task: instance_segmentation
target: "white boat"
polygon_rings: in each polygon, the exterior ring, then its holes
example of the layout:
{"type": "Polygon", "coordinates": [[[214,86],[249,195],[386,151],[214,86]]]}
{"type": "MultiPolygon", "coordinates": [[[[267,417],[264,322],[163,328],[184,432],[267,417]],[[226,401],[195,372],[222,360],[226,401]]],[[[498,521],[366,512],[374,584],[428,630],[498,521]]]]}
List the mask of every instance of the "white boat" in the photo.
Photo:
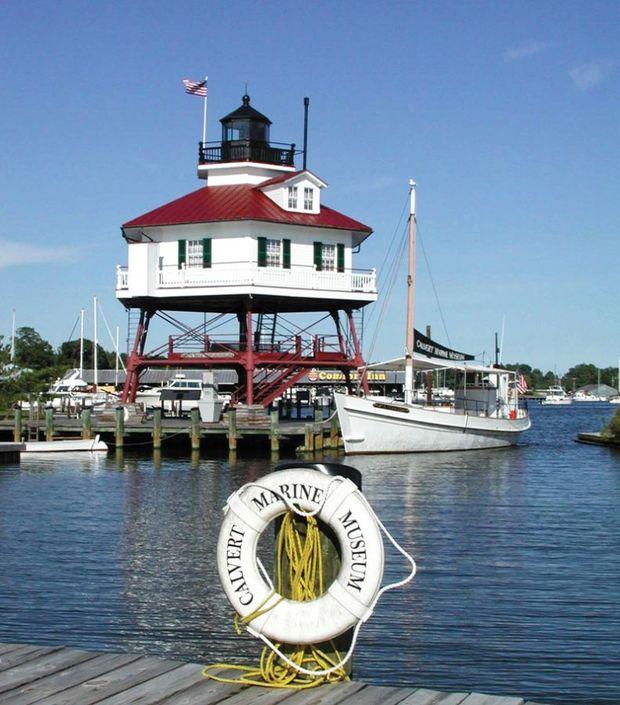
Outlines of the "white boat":
{"type": "Polygon", "coordinates": [[[546,394],[542,402],[542,405],[560,406],[564,406],[572,404],[573,398],[569,395],[566,392],[560,385],[555,385],[550,387],[546,390],[546,394]]]}
{"type": "Polygon", "coordinates": [[[79,451],[87,452],[108,451],[108,446],[104,441],[100,440],[100,436],[96,434],[95,438],[86,440],[80,439],[64,439],[52,441],[29,441],[25,442],[25,448],[22,453],[74,452],[79,451]]]}
{"type": "Polygon", "coordinates": [[[589,393],[582,390],[579,390],[573,395],[572,400],[575,402],[581,403],[588,402],[602,402],[607,401],[607,398],[599,395],[589,393]]]}
{"type": "MultiPolygon", "coordinates": [[[[519,406],[517,373],[503,369],[476,364],[471,357],[443,347],[419,334],[414,335],[413,314],[413,287],[415,263],[415,184],[410,182],[409,253],[408,296],[406,338],[406,357],[391,363],[405,368],[404,402],[384,397],[359,397],[338,393],[334,394],[346,454],[451,451],[495,448],[515,444],[521,435],[531,424],[527,411],[519,406]],[[414,371],[448,370],[455,379],[453,400],[447,395],[438,403],[415,403],[414,375],[414,371]]],[[[386,363],[379,363],[376,367],[386,368],[386,363]]]]}

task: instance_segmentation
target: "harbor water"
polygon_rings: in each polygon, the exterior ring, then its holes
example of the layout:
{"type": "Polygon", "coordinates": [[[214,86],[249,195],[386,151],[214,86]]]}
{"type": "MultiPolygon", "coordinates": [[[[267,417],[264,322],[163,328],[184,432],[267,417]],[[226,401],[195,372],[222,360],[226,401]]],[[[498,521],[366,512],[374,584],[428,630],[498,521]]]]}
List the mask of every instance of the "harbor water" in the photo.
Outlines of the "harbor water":
{"type": "MultiPolygon", "coordinates": [[[[574,443],[577,432],[598,430],[614,411],[606,404],[575,404],[561,408],[532,406],[533,427],[518,448],[462,453],[338,458],[362,470],[365,494],[392,533],[418,560],[419,572],[412,585],[387,594],[362,632],[355,656],[355,677],[374,684],[416,685],[440,689],[515,694],[545,703],[620,703],[620,450],[574,443]]],[[[21,465],[0,466],[0,642],[62,644],[97,650],[141,652],[194,661],[251,662],[260,652],[256,641],[235,635],[230,610],[219,584],[215,562],[215,548],[223,504],[234,489],[272,470],[266,459],[252,459],[242,445],[239,460],[139,455],[129,452],[92,457],[85,454],[23,457],[21,465]]],[[[401,558],[388,550],[386,580],[398,579],[407,572],[401,558]]]]}

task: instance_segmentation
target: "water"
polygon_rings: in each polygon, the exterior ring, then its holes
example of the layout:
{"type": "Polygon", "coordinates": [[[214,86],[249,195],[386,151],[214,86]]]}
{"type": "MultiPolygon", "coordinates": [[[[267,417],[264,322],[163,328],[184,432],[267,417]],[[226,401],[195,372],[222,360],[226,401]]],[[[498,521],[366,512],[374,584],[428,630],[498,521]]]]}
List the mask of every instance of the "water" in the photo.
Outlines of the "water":
{"type": "MultiPolygon", "coordinates": [[[[605,405],[576,405],[566,408],[533,407],[534,426],[521,447],[496,451],[348,459],[363,472],[364,491],[385,523],[418,560],[419,572],[412,586],[387,594],[362,632],[355,658],[355,677],[373,683],[422,685],[435,688],[517,694],[546,703],[620,703],[620,452],[572,442],[579,430],[598,430],[614,411],[605,405]]],[[[215,547],[223,503],[233,489],[271,470],[267,460],[244,459],[231,466],[225,460],[164,458],[160,462],[126,453],[123,458],[75,456],[24,457],[21,465],[0,468],[0,640],[69,645],[98,650],[144,652],[183,659],[250,661],[260,652],[254,640],[234,635],[230,612],[216,576],[215,547]]],[[[404,575],[403,561],[388,551],[387,579],[404,575]]]]}

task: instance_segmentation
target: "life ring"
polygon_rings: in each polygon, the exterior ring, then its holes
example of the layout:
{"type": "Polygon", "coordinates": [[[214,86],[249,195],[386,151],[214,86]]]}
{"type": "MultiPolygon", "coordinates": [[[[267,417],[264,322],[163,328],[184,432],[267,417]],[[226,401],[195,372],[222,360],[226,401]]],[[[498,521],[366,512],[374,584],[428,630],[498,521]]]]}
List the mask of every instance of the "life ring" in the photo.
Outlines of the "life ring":
{"type": "Polygon", "coordinates": [[[381,531],[371,507],[352,481],[339,476],[329,476],[319,471],[299,468],[275,472],[246,485],[229,498],[218,540],[217,553],[218,571],[223,588],[235,611],[243,618],[258,612],[247,626],[255,636],[263,636],[276,642],[299,644],[319,643],[336,637],[370,616],[372,605],[380,589],[383,575],[384,553],[381,531]],[[292,504],[303,513],[312,514],[327,524],[334,532],[340,545],[341,565],[337,577],[324,594],[314,600],[303,602],[283,598],[275,592],[260,573],[257,560],[257,548],[259,537],[272,520],[286,512],[292,504]]]}

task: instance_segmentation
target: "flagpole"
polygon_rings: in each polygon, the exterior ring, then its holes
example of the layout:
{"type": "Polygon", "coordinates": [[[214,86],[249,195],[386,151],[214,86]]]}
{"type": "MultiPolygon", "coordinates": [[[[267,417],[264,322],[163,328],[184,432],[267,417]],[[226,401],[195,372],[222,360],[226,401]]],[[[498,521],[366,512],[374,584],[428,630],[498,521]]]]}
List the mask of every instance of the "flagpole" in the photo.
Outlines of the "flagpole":
{"type": "MultiPolygon", "coordinates": [[[[203,128],[202,141],[204,146],[206,143],[206,139],[207,117],[207,103],[208,97],[205,93],[204,99],[203,122],[203,128]]],[[[207,89],[208,76],[205,76],[205,89],[207,89]]]]}

